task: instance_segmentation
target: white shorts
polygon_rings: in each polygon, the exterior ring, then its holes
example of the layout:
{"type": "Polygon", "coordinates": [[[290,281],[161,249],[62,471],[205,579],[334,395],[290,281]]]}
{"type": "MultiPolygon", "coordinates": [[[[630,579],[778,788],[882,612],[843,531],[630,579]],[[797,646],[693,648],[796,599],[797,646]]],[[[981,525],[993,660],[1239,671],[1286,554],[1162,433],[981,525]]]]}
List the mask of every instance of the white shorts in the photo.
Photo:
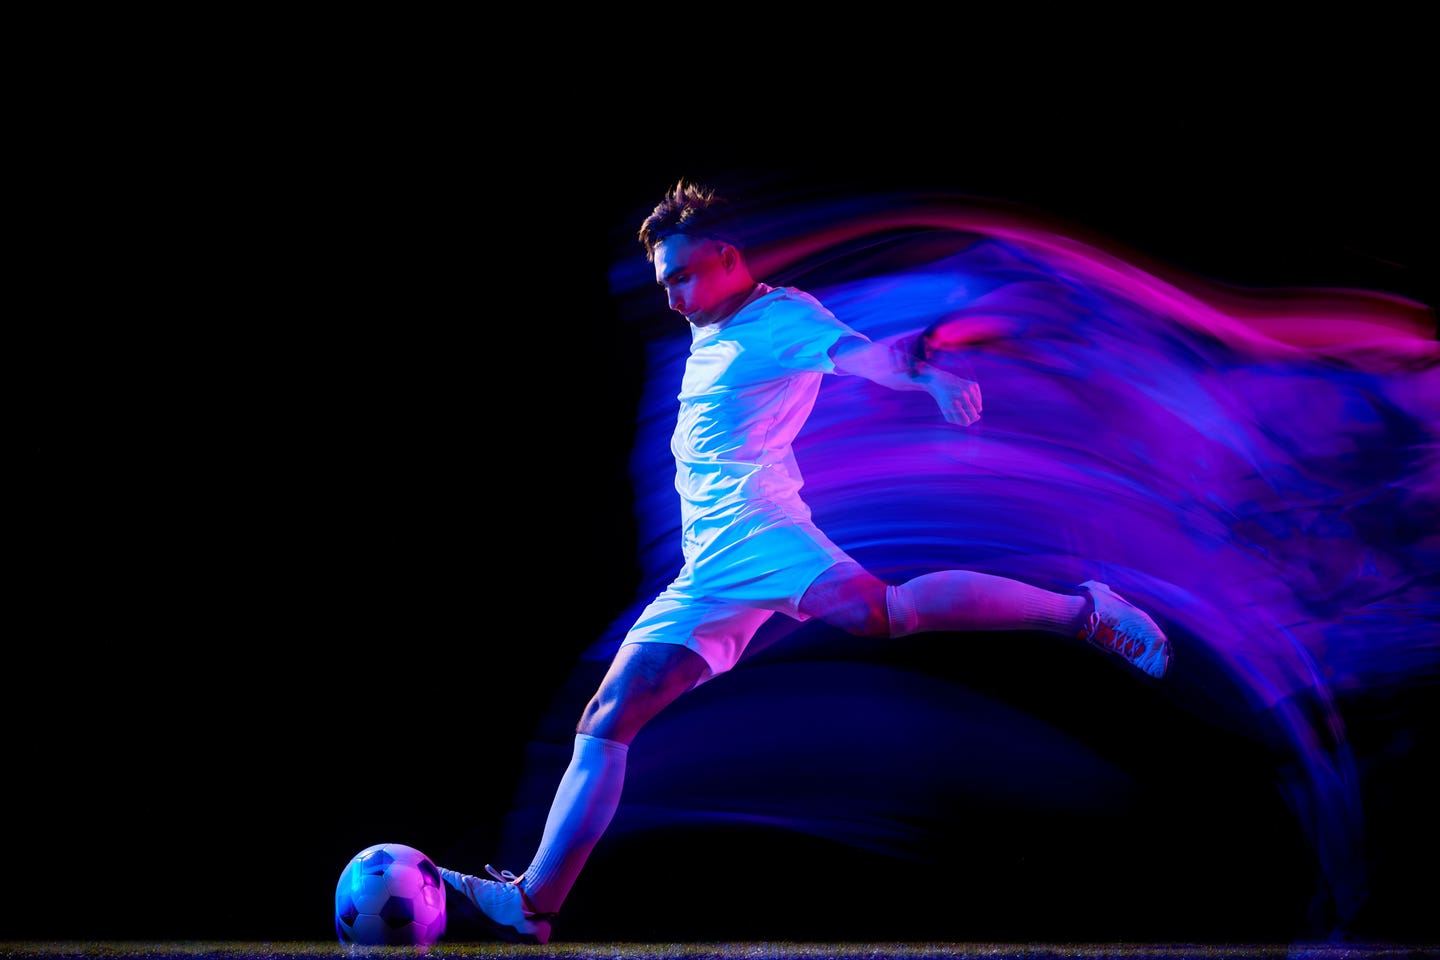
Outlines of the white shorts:
{"type": "Polygon", "coordinates": [[[676,579],[644,609],[621,643],[668,643],[684,645],[699,654],[710,667],[706,680],[732,669],[757,630],[776,611],[803,622],[808,618],[798,610],[802,598],[817,577],[837,563],[854,561],[808,519],[770,519],[760,526],[717,525],[713,537],[700,532],[700,539],[687,535],[685,549],[687,559],[676,579]]]}

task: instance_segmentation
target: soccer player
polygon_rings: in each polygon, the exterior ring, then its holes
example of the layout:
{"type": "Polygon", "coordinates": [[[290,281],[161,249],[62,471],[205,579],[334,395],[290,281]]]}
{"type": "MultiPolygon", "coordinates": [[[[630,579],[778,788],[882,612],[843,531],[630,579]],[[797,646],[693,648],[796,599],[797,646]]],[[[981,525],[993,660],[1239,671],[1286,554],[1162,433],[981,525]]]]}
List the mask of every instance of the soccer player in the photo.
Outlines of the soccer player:
{"type": "Polygon", "coordinates": [[[959,569],[931,573],[888,585],[851,558],[812,522],[792,444],[811,412],[824,374],[858,376],[895,390],[926,391],[949,422],[966,427],[982,417],[981,390],[976,383],[910,358],[849,328],[810,294],[792,287],[773,287],[753,277],[730,204],[705,186],[680,181],[644,220],[637,234],[670,307],[689,323],[692,343],[679,391],[679,412],[672,440],[683,532],[683,566],[674,580],[638,615],[579,720],[571,762],[560,779],[535,856],[520,876],[486,865],[489,879],[441,869],[446,883],[473,903],[502,939],[547,944],[553,920],[619,805],[630,743],[643,726],[686,691],[733,668],[761,624],[777,611],[800,621],[816,618],[856,636],[894,638],[922,631],[1042,630],[1090,641],[1155,679],[1165,676],[1171,656],[1168,638],[1150,617],[1097,581],[1085,581],[1072,593],[1056,593],[1007,578],[959,569]]]}

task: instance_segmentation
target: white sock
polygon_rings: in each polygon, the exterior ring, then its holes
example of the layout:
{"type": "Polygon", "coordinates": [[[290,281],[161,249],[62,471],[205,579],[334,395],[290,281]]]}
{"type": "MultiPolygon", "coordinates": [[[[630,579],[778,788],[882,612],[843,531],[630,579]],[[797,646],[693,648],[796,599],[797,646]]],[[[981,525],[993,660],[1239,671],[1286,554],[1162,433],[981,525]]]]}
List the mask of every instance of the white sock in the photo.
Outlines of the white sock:
{"type": "Polygon", "coordinates": [[[521,886],[534,909],[541,913],[556,913],[568,894],[595,844],[607,828],[618,806],[622,790],[628,749],[627,744],[577,733],[572,759],[558,786],[535,857],[523,875],[521,886]]]}
{"type": "Polygon", "coordinates": [[[1042,630],[1059,633],[1072,633],[1077,630],[1088,603],[1084,596],[1059,594],[1010,579],[969,571],[942,571],[917,577],[901,585],[888,587],[886,592],[892,638],[927,631],[975,631],[1042,630]]]}

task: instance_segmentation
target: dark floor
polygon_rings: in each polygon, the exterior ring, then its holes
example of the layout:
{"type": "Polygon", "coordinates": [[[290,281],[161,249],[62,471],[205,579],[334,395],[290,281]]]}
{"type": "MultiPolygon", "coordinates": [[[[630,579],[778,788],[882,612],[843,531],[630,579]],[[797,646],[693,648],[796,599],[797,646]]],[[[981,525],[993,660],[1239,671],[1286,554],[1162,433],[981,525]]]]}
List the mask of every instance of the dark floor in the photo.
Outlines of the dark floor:
{"type": "Polygon", "coordinates": [[[425,957],[429,960],[456,958],[546,958],[550,960],[588,960],[594,958],[649,960],[856,960],[1102,960],[1113,957],[1122,960],[1241,960],[1271,958],[1295,960],[1427,960],[1440,957],[1440,944],[1172,944],[1076,943],[819,943],[779,942],[681,943],[573,943],[543,946],[518,946],[490,943],[438,944],[427,951],[410,948],[365,948],[351,952],[333,942],[80,942],[0,942],[0,958],[7,960],[208,960],[334,960],[341,957],[425,957]]]}

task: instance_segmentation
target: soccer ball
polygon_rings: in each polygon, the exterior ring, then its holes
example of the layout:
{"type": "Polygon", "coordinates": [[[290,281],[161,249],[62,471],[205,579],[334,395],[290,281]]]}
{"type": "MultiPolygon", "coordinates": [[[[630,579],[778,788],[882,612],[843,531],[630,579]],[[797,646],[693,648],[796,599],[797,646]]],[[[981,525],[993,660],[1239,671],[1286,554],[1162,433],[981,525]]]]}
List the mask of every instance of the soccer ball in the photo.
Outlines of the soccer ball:
{"type": "Polygon", "coordinates": [[[428,948],[444,933],[446,919],[446,899],[445,888],[437,866],[420,850],[397,842],[370,846],[356,854],[341,872],[335,894],[335,930],[342,946],[414,946],[428,948]]]}

